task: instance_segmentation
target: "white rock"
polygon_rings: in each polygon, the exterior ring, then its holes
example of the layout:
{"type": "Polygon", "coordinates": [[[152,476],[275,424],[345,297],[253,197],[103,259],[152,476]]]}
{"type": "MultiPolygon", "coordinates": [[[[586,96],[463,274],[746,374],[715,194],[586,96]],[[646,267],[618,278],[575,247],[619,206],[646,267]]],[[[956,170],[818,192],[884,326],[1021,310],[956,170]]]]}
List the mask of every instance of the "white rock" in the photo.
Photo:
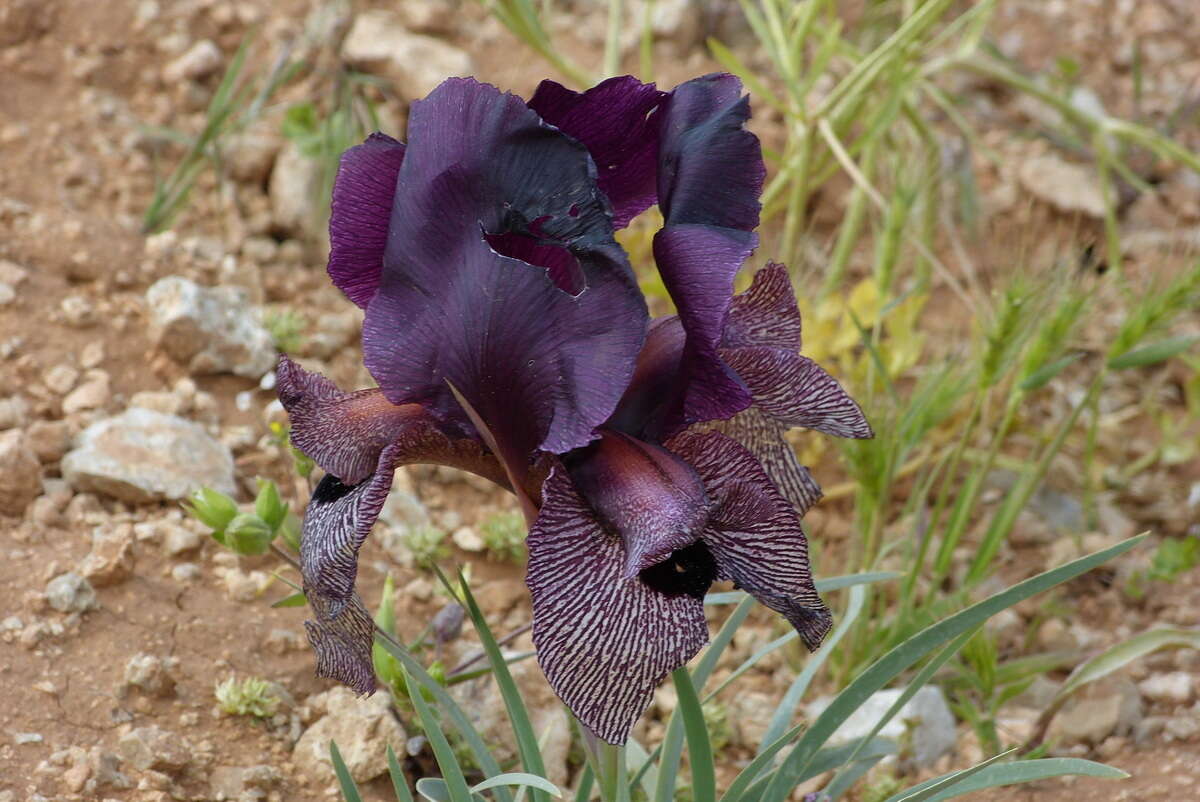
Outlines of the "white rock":
{"type": "Polygon", "coordinates": [[[186,365],[193,374],[230,373],[256,379],[275,365],[276,354],[271,335],[259,321],[243,290],[231,287],[206,288],[178,275],[158,280],[147,292],[152,337],[167,354],[186,365]]]}
{"type": "Polygon", "coordinates": [[[88,427],[78,438],[77,447],[64,457],[62,463],[63,476],[76,490],[106,494],[133,503],[141,503],[159,500],[180,500],[203,485],[228,494],[236,493],[233,460],[229,450],[194,422],[134,407],[115,417],[100,420],[88,427]]]}
{"type": "Polygon", "coordinates": [[[80,564],[79,573],[97,587],[102,587],[119,583],[131,577],[134,569],[134,555],[133,550],[134,532],[131,524],[121,524],[116,526],[98,526],[93,531],[93,543],[91,551],[80,564]]]}
{"type": "MultiPolygon", "coordinates": [[[[896,741],[910,758],[913,765],[922,768],[930,766],[942,755],[951,750],[956,742],[956,724],[942,691],[937,686],[925,686],[918,691],[879,732],[878,736],[896,741]]],[[[867,735],[902,694],[900,689],[890,689],[876,692],[848,718],[839,727],[827,741],[830,746],[845,743],[867,735]]],[[[832,698],[822,698],[809,705],[809,715],[814,718],[831,704],[832,698]]]]}
{"type": "Polygon", "coordinates": [[[1134,732],[1142,717],[1141,703],[1137,688],[1129,680],[1122,677],[1109,677],[1086,688],[1070,700],[1054,719],[1048,731],[1049,739],[1067,745],[1082,743],[1097,745],[1112,735],[1126,735],[1134,732]]]}
{"type": "Polygon", "coordinates": [[[305,155],[296,143],[289,141],[283,147],[276,158],[269,181],[269,195],[274,223],[279,227],[295,235],[315,234],[320,225],[319,219],[322,203],[318,196],[321,184],[321,166],[319,162],[305,155]]]}
{"type": "Polygon", "coordinates": [[[455,530],[451,536],[454,543],[458,548],[468,552],[480,552],[484,550],[485,544],[482,538],[474,528],[469,526],[464,526],[455,530]]]}
{"type": "Polygon", "coordinates": [[[18,428],[0,432],[0,514],[20,515],[28,504],[34,500],[41,492],[41,466],[23,431],[18,428]]]}
{"type": "Polygon", "coordinates": [[[192,761],[192,751],[178,734],[164,730],[156,726],[138,728],[122,736],[118,742],[118,747],[124,762],[138,769],[175,773],[186,767],[192,761]]]}
{"type": "Polygon", "coordinates": [[[111,398],[110,378],[108,373],[102,369],[89,370],[85,375],[84,381],[63,399],[62,408],[64,413],[69,414],[90,410],[100,409],[106,406],[111,398]]]}
{"type": "Polygon", "coordinates": [[[90,583],[81,576],[73,572],[69,572],[60,575],[51,580],[46,586],[45,595],[47,602],[52,608],[61,612],[83,612],[96,606],[96,594],[90,583]]]}
{"type": "Polygon", "coordinates": [[[357,15],[342,44],[342,54],[345,61],[353,67],[390,78],[402,99],[408,100],[423,97],[449,76],[467,76],[474,72],[474,63],[467,52],[434,37],[410,32],[397,15],[385,10],[370,10],[357,15]]]}
{"type": "Polygon", "coordinates": [[[179,663],[178,658],[170,657],[163,658],[155,655],[140,653],[129,659],[125,669],[122,690],[137,688],[151,695],[167,697],[173,694],[176,683],[173,673],[177,668],[179,663]]]}
{"type": "Polygon", "coordinates": [[[17,295],[15,288],[10,284],[6,282],[0,282],[0,307],[7,306],[15,302],[17,295]]]}
{"type": "Polygon", "coordinates": [[[61,363],[48,368],[42,375],[43,384],[53,392],[63,396],[74,388],[80,375],[77,369],[67,363],[61,363]]]}
{"type": "Polygon", "coordinates": [[[1189,673],[1181,671],[1176,671],[1167,673],[1152,675],[1138,684],[1138,689],[1144,697],[1153,701],[1159,701],[1177,704],[1185,704],[1190,701],[1193,690],[1193,679],[1189,673]]]}
{"type": "Polygon", "coordinates": [[[14,428],[24,425],[28,419],[29,413],[29,404],[23,397],[14,395],[6,398],[0,398],[0,430],[14,428]]]}
{"type": "Polygon", "coordinates": [[[16,263],[6,259],[0,259],[0,282],[7,284],[11,287],[16,288],[27,279],[29,275],[29,271],[16,263]]]}
{"type": "Polygon", "coordinates": [[[1018,169],[1018,180],[1027,191],[1065,213],[1079,213],[1102,220],[1105,212],[1103,193],[1095,169],[1086,166],[1067,162],[1053,155],[1043,155],[1031,158],[1023,162],[1018,169]]]}
{"type": "Polygon", "coordinates": [[[163,69],[162,77],[165,83],[176,83],[183,80],[196,80],[204,78],[216,72],[222,64],[223,56],[218,46],[210,40],[205,39],[197,42],[163,69]]]}
{"type": "Polygon", "coordinates": [[[390,703],[386,694],[377,694],[371,697],[360,698],[347,688],[337,687],[309,699],[308,704],[315,709],[322,710],[326,713],[303,733],[294,748],[293,758],[298,765],[311,767],[320,772],[322,779],[330,776],[329,741],[336,742],[353,779],[358,782],[367,782],[387,772],[386,748],[389,744],[399,754],[403,754],[407,735],[390,710],[390,703]]]}

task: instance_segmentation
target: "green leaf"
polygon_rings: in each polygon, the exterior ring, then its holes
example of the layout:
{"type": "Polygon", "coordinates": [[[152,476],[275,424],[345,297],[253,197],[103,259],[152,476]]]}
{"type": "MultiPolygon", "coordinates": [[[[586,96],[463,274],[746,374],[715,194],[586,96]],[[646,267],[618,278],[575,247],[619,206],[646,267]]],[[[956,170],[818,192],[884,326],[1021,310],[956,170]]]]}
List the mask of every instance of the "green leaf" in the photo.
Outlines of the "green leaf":
{"type": "Polygon", "coordinates": [[[1115,370],[1150,366],[1160,363],[1189,350],[1200,340],[1200,335],[1182,335],[1128,351],[1108,360],[1108,367],[1115,370]]]}
{"type": "Polygon", "coordinates": [[[1082,352],[1070,354],[1046,364],[1034,371],[1018,385],[1021,390],[1029,392],[1039,389],[1047,384],[1082,356],[1082,352]]]}
{"type": "Polygon", "coordinates": [[[278,533],[283,540],[293,551],[298,553],[300,550],[300,536],[302,525],[302,519],[289,509],[286,514],[282,523],[279,528],[278,533]]]}
{"type": "Polygon", "coordinates": [[[415,802],[408,786],[407,779],[390,743],[386,748],[389,773],[396,798],[398,802],[415,802]]]}
{"type": "MultiPolygon", "coordinates": [[[[520,692],[514,681],[498,644],[473,596],[465,579],[460,572],[459,583],[466,608],[486,653],[499,689],[503,698],[514,733],[523,765],[527,773],[541,777],[546,773],[536,735],[520,692]]],[[[535,786],[531,798],[545,802],[545,795],[535,786]]],[[[449,589],[449,584],[439,570],[439,576],[449,589]]]]}
{"type": "MultiPolygon", "coordinates": [[[[436,717],[410,676],[406,671],[405,676],[409,697],[421,722],[422,728],[429,742],[442,775],[448,793],[447,802],[472,802],[471,795],[467,785],[463,771],[436,717]]],[[[416,786],[421,792],[421,781],[416,786]]]]}
{"type": "Polygon", "coordinates": [[[549,781],[539,776],[527,773],[514,772],[498,775],[487,779],[470,788],[472,793],[477,793],[500,786],[521,786],[539,789],[555,797],[561,797],[562,793],[560,789],[549,781]]]}
{"type": "Polygon", "coordinates": [[[283,522],[288,512],[288,507],[281,499],[275,483],[269,480],[258,479],[258,491],[255,503],[255,513],[274,533],[283,522]]]}
{"type": "Polygon", "coordinates": [[[700,701],[690,673],[684,667],[675,670],[672,674],[678,700],[677,708],[681,713],[687,742],[692,778],[692,794],[694,802],[716,802],[715,770],[709,735],[700,701]]]}
{"type": "Polygon", "coordinates": [[[905,790],[891,797],[895,802],[925,802],[966,780],[970,777],[1013,754],[1017,750],[1014,748],[996,755],[974,766],[964,770],[949,773],[919,786],[905,790]]]}
{"type": "Polygon", "coordinates": [[[932,779],[890,797],[884,802],[911,802],[918,799],[924,802],[938,802],[988,788],[1023,783],[1069,775],[1077,775],[1111,779],[1120,779],[1130,776],[1121,770],[1096,762],[1073,758],[1046,758],[989,766],[946,789],[927,797],[912,795],[928,787],[941,782],[945,776],[932,779]]]}
{"type": "Polygon", "coordinates": [[[260,555],[266,553],[273,538],[273,533],[270,527],[256,515],[247,513],[239,513],[229,523],[224,533],[229,547],[239,554],[248,555],[260,555]]]}
{"type": "MultiPolygon", "coordinates": [[[[476,763],[486,775],[502,774],[501,768],[466,714],[445,689],[408,650],[393,640],[381,636],[377,633],[376,640],[389,654],[401,662],[406,672],[405,682],[414,680],[434,699],[443,715],[448,717],[470,750],[476,763]]],[[[505,788],[498,788],[494,792],[500,802],[512,802],[512,794],[505,788]]]]}
{"type": "Polygon", "coordinates": [[[425,799],[431,802],[452,802],[453,798],[446,783],[442,779],[429,777],[418,779],[415,785],[418,794],[425,799]]]}
{"type": "Polygon", "coordinates": [[[207,487],[203,487],[190,495],[185,505],[190,513],[197,519],[213,530],[214,536],[219,533],[223,534],[226,528],[238,513],[237,504],[231,497],[207,487]]]}
{"type": "Polygon", "coordinates": [[[804,668],[792,683],[779,704],[767,728],[759,748],[766,744],[774,742],[785,730],[791,721],[796,709],[816,674],[843,637],[849,632],[863,608],[867,594],[864,586],[859,585],[851,588],[845,613],[821,649],[809,656],[804,668]]]}
{"type": "Polygon", "coordinates": [[[754,780],[757,774],[771,765],[776,754],[796,737],[803,729],[805,725],[801,724],[796,726],[761,751],[737,776],[727,789],[721,798],[721,802],[739,802],[746,790],[754,780]]]}
{"type": "Polygon", "coordinates": [[[331,761],[345,802],[362,802],[361,796],[355,784],[335,742],[331,740],[329,745],[331,761]]]}
{"type": "Polygon", "coordinates": [[[294,593],[271,604],[271,608],[280,608],[303,607],[308,603],[305,595],[302,591],[294,593]]]}
{"type": "Polygon", "coordinates": [[[820,747],[837,728],[875,692],[883,688],[897,676],[938,647],[980,625],[994,614],[1021,601],[1080,575],[1136,546],[1145,539],[1142,535],[1035,576],[990,597],[916,634],[892,649],[850,683],[818,718],[786,757],[763,796],[763,802],[783,802],[820,747]]]}

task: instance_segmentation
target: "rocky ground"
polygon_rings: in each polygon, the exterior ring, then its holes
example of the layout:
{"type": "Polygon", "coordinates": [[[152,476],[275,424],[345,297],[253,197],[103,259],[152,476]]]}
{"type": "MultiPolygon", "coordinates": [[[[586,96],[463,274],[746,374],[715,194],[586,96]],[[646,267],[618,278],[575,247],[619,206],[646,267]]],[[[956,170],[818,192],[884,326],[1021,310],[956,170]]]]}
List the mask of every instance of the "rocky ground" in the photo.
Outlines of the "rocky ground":
{"type": "MultiPolygon", "coordinates": [[[[475,4],[423,0],[344,4],[319,0],[109,0],[4,0],[0,5],[0,314],[0,800],[325,800],[333,786],[324,743],[335,737],[369,799],[388,799],[382,750],[391,743],[415,771],[429,762],[382,694],[365,701],[315,678],[298,610],[267,606],[290,592],[274,557],[238,558],[211,541],[178,502],[199,483],[251,500],[257,476],[275,479],[294,506],[308,493],[268,425],[284,420],[270,388],[282,318],[302,314],[295,350],[303,362],[349,387],[369,384],[356,346],[360,314],[324,279],[320,165],[279,132],[285,106],[328,94],[342,62],[379,78],[378,106],[386,131],[401,133],[407,98],[423,95],[446,74],[470,73],[526,95],[547,70],[475,4]],[[169,231],[145,236],[139,229],[156,183],[183,154],[164,129],[199,132],[225,66],[248,31],[255,31],[250,64],[263,75],[284,55],[306,65],[253,120],[222,143],[223,166],[202,172],[187,204],[169,231]],[[231,715],[217,702],[216,684],[247,676],[267,679],[272,709],[262,716],[231,715]]],[[[1200,99],[1200,33],[1187,2],[1039,3],[1001,3],[997,35],[1003,52],[1032,69],[1048,69],[1063,51],[1082,65],[1085,103],[1161,123],[1200,99]],[[1133,61],[1144,76],[1134,92],[1133,61]]],[[[1099,799],[1175,800],[1200,780],[1200,656],[1183,650],[1158,654],[1093,687],[1063,710],[1053,728],[1064,753],[1099,757],[1135,774],[1125,785],[1074,784],[1099,799]]],[[[400,633],[414,637],[447,601],[415,563],[405,535],[430,525],[452,534],[455,558],[470,562],[480,602],[499,632],[519,630],[530,618],[519,565],[481,556],[479,526],[512,505],[505,497],[452,471],[402,470],[384,518],[364,552],[361,589],[374,600],[387,573],[397,580],[400,633]]],[[[999,160],[977,165],[989,233],[969,245],[984,279],[1007,264],[993,244],[1019,231],[1038,264],[1098,227],[1100,186],[1047,142],[1012,135],[1039,124],[1040,109],[980,86],[975,114],[999,160]]],[[[1127,488],[1104,496],[1105,532],[1087,533],[1077,499],[1061,489],[1043,492],[1023,517],[1003,578],[1013,580],[1149,527],[1162,538],[1193,535],[1200,512],[1200,467],[1193,462],[1149,469],[1127,488]]],[[[1075,582],[1054,607],[1024,605],[994,623],[1007,648],[1087,653],[1155,624],[1198,625],[1200,597],[1196,571],[1132,604],[1115,581],[1146,561],[1142,553],[1112,573],[1075,582]]],[[[1128,203],[1121,213],[1134,270],[1166,270],[1200,242],[1200,178],[1179,168],[1151,176],[1159,192],[1128,203]]],[[[665,84],[712,69],[700,46],[707,27],[736,44],[749,39],[720,2],[699,19],[680,3],[661,2],[656,51],[665,84]]],[[[746,758],[796,665],[776,652],[723,700],[730,766],[746,758]]],[[[978,759],[980,748],[933,688],[912,702],[913,756],[925,774],[978,759]]],[[[1114,385],[1104,408],[1121,426],[1103,433],[1132,460],[1156,447],[1137,398],[1183,380],[1167,371],[1149,384],[1114,385]]],[[[547,741],[551,779],[569,778],[571,735],[532,660],[514,668],[547,741]]],[[[1062,675],[1040,681],[1003,711],[1005,738],[1024,736],[1062,675]]],[[[495,740],[506,738],[495,687],[483,679],[456,688],[495,740]]],[[[603,33],[598,7],[576,2],[572,26],[554,32],[583,52],[595,52],[603,33]]],[[[730,658],[739,662],[776,635],[774,618],[756,613],[735,639],[730,658]]],[[[818,508],[809,524],[815,537],[845,538],[852,511],[835,501],[818,508]]],[[[675,701],[661,690],[640,735],[653,743],[675,701]]],[[[993,794],[995,800],[1058,799],[1061,784],[993,794]]],[[[466,635],[443,646],[446,666],[470,659],[475,645],[466,635]]],[[[1195,149],[1200,139],[1193,115],[1178,136],[1195,149]]],[[[774,121],[764,112],[755,123],[769,140],[774,121]]],[[[822,478],[833,485],[837,468],[831,459],[822,478]]],[[[826,198],[834,218],[844,198],[826,198]]]]}

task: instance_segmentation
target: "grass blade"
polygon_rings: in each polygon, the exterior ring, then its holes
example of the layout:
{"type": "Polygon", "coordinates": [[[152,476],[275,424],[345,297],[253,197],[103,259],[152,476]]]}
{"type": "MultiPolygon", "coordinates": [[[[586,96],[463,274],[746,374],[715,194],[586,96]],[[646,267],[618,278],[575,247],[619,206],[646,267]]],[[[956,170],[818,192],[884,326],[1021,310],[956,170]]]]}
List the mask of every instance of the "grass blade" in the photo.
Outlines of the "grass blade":
{"type": "Polygon", "coordinates": [[[791,721],[796,709],[816,674],[833,650],[852,627],[860,614],[866,598],[866,589],[859,585],[851,588],[846,612],[822,648],[810,656],[804,668],[791,685],[781,701],[769,724],[763,739],[763,744],[773,743],[779,738],[791,721]]]}
{"type": "Polygon", "coordinates": [[[390,743],[386,749],[389,773],[395,795],[398,802],[415,802],[408,786],[407,779],[390,743]]]}
{"type": "MultiPolygon", "coordinates": [[[[432,710],[420,690],[409,674],[405,671],[405,679],[409,696],[436,759],[449,795],[450,802],[472,802],[470,791],[466,783],[465,777],[452,748],[432,710]]],[[[419,782],[417,790],[421,790],[419,782]]]]}
{"type": "Polygon", "coordinates": [[[1129,777],[1127,773],[1113,767],[1091,761],[1074,758],[1048,758],[988,766],[951,787],[930,796],[921,796],[913,794],[942,781],[944,777],[935,778],[888,798],[885,802],[938,802],[988,788],[1029,782],[1067,775],[1076,775],[1115,779],[1129,777]]]}
{"type": "Polygon", "coordinates": [[[678,709],[681,713],[687,741],[692,778],[693,802],[716,802],[715,768],[709,735],[700,701],[690,673],[684,667],[674,671],[672,675],[678,699],[678,709]]]}
{"type": "MultiPolygon", "coordinates": [[[[380,637],[377,632],[377,643],[381,643],[386,651],[401,662],[407,675],[406,680],[415,680],[421,688],[432,695],[439,708],[450,720],[471,751],[476,763],[486,775],[501,774],[502,770],[477,731],[461,708],[438,681],[428,674],[424,667],[406,649],[391,639],[380,637]]],[[[512,796],[506,788],[497,788],[495,793],[499,802],[512,802],[512,796]]]]}
{"type": "Polygon", "coordinates": [[[962,782],[1012,754],[1015,750],[1010,749],[967,769],[949,773],[917,787],[907,789],[894,796],[895,802],[924,802],[962,782]]]}
{"type": "Polygon", "coordinates": [[[762,802],[783,802],[820,747],[845,719],[874,693],[933,650],[981,624],[997,612],[1080,575],[1136,546],[1145,539],[1144,534],[1023,581],[923,630],[895,647],[868,668],[846,687],[833,703],[822,713],[787,756],[766,791],[762,802]]]}
{"type": "Polygon", "coordinates": [[[362,802],[361,796],[335,742],[330,740],[330,758],[345,802],[362,802]]]}
{"type": "Polygon", "coordinates": [[[775,755],[794,739],[803,729],[805,725],[801,724],[794,727],[765,748],[737,775],[721,798],[720,802],[739,802],[747,789],[754,780],[758,773],[771,765],[775,755]]]}
{"type": "MultiPolygon", "coordinates": [[[[460,574],[459,584],[465,605],[492,667],[492,671],[504,701],[517,743],[523,766],[527,773],[543,778],[546,773],[537,738],[524,703],[499,646],[472,594],[465,579],[460,574]]],[[[535,783],[532,798],[541,802],[546,802],[546,796],[535,783]]]]}
{"type": "Polygon", "coordinates": [[[552,783],[542,777],[527,773],[515,772],[497,775],[487,779],[471,787],[470,792],[477,793],[504,785],[529,787],[538,789],[556,797],[562,797],[562,791],[552,783]]]}

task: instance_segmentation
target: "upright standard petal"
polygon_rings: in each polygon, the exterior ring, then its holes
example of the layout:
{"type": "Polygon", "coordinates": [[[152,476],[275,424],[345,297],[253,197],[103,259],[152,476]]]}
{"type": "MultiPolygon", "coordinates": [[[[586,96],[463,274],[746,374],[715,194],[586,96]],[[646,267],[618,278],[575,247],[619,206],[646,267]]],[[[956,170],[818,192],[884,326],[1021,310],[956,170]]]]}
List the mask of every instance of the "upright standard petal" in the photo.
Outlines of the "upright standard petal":
{"type": "Polygon", "coordinates": [[[360,307],[365,308],[378,287],[399,171],[405,155],[405,145],[381,133],[373,133],[363,144],[350,148],[342,155],[333,188],[330,212],[330,255],[327,269],[333,283],[360,307]]]}
{"type": "Polygon", "coordinates": [[[644,84],[629,75],[608,79],[582,93],[574,92],[551,80],[543,80],[528,104],[546,121],[586,145],[596,165],[599,187],[612,205],[614,228],[622,228],[656,202],[656,162],[658,151],[658,121],[653,114],[667,94],[656,89],[654,83],[644,84]]]}
{"type": "Polygon", "coordinates": [[[659,114],[660,132],[658,194],[665,227],[655,235],[653,251],[662,279],[676,305],[686,337],[674,410],[665,425],[668,432],[678,431],[696,422],[728,418],[749,406],[752,397],[737,375],[720,360],[718,350],[730,308],[734,277],[758,243],[753,230],[759,222],[759,196],[765,174],[758,138],[743,128],[750,115],[748,99],[742,96],[740,82],[731,75],[710,75],[687,82],[674,89],[659,114]]]}
{"type": "Polygon", "coordinates": [[[703,608],[703,593],[668,595],[655,590],[637,578],[624,577],[622,539],[605,531],[570,481],[563,467],[554,467],[543,488],[543,506],[528,539],[529,557],[527,580],[533,603],[533,640],[540,665],[553,689],[584,726],[607,743],[622,745],[651,700],[658,683],[697,654],[709,638],[703,608]]]}
{"type": "Polygon", "coordinates": [[[470,80],[450,79],[410,110],[409,146],[400,172],[381,287],[369,305],[364,326],[364,355],[367,366],[393,404],[420,403],[445,423],[469,432],[470,424],[448,386],[454,385],[492,431],[508,462],[527,460],[538,449],[560,454],[591,441],[594,429],[610,415],[627,381],[645,334],[646,309],[622,250],[614,241],[606,201],[596,185],[595,168],[584,146],[546,124],[518,98],[470,80]],[[577,294],[563,289],[550,274],[550,268],[500,254],[488,241],[502,235],[529,237],[544,245],[565,248],[577,262],[584,286],[577,294]]]}
{"type": "Polygon", "coordinates": [[[807,541],[794,506],[784,498],[754,456],[735,441],[717,432],[681,434],[665,445],[693,466],[704,483],[712,503],[709,521],[700,538],[716,560],[718,577],[729,580],[787,618],[810,650],[816,650],[832,624],[832,617],[815,590],[809,563],[807,541]]]}
{"type": "Polygon", "coordinates": [[[620,535],[625,545],[624,579],[634,578],[641,572],[668,559],[672,553],[695,543],[707,517],[707,500],[700,479],[689,465],[661,447],[612,430],[603,430],[600,439],[564,457],[564,463],[576,488],[586,500],[600,522],[610,531],[620,535]]]}

